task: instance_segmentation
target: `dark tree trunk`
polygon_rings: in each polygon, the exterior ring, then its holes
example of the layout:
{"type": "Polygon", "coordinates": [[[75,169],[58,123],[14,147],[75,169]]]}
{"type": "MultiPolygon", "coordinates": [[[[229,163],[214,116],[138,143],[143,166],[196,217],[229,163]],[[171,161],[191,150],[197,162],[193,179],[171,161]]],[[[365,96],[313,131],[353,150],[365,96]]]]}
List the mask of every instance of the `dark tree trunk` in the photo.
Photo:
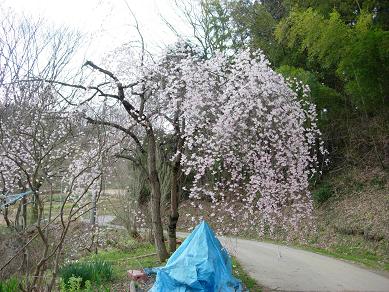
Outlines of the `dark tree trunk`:
{"type": "Polygon", "coordinates": [[[27,198],[25,197],[23,197],[22,202],[22,218],[23,222],[22,223],[23,229],[26,229],[27,227],[27,198]]]}
{"type": "Polygon", "coordinates": [[[171,186],[170,210],[169,223],[169,228],[168,232],[169,238],[169,250],[172,254],[176,249],[176,228],[179,217],[178,209],[179,197],[179,162],[175,162],[172,169],[171,186]]]}
{"type": "Polygon", "coordinates": [[[151,189],[151,212],[153,232],[154,236],[154,240],[159,260],[162,262],[166,260],[168,256],[167,250],[164,242],[163,235],[163,229],[161,217],[161,195],[160,182],[158,176],[156,164],[156,148],[155,139],[153,131],[149,128],[147,131],[148,141],[148,173],[151,189]]]}
{"type": "Polygon", "coordinates": [[[16,211],[14,226],[15,224],[15,229],[19,230],[21,225],[20,222],[20,215],[22,207],[22,203],[21,200],[18,206],[17,211],[17,213],[16,211]]]}
{"type": "Polygon", "coordinates": [[[21,201],[22,207],[22,228],[25,229],[27,228],[27,200],[26,196],[24,196],[21,201]]]}
{"type": "Polygon", "coordinates": [[[5,205],[4,210],[3,216],[7,226],[9,228],[11,227],[11,223],[8,216],[8,206],[6,206],[5,205]]]}
{"type": "Polygon", "coordinates": [[[92,206],[90,220],[90,224],[91,226],[95,226],[96,222],[97,212],[97,207],[96,196],[97,195],[93,194],[92,201],[92,206]]]}
{"type": "Polygon", "coordinates": [[[32,196],[33,200],[31,214],[31,224],[33,224],[37,222],[38,220],[40,205],[40,200],[38,192],[39,192],[39,189],[36,189],[33,194],[32,196]]]}
{"type": "Polygon", "coordinates": [[[181,128],[180,126],[178,116],[178,110],[176,113],[174,125],[175,131],[175,147],[174,151],[177,155],[174,160],[172,166],[171,186],[170,209],[169,224],[168,228],[169,240],[169,249],[172,254],[176,249],[176,235],[177,223],[179,218],[179,214],[178,209],[180,197],[180,179],[181,163],[182,151],[183,153],[184,140],[181,136],[181,130],[183,130],[185,126],[184,120],[182,123],[181,128]]]}

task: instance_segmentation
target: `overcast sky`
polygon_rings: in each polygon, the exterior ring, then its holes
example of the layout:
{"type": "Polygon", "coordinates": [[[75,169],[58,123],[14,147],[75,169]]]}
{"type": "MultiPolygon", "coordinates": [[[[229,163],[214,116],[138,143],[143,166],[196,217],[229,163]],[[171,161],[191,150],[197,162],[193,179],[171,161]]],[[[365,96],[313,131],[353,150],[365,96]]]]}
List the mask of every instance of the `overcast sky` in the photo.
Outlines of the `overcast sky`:
{"type": "MultiPolygon", "coordinates": [[[[134,26],[135,22],[126,4],[125,0],[3,0],[4,5],[13,9],[17,12],[31,16],[44,18],[49,22],[59,25],[63,25],[72,27],[87,35],[92,36],[93,40],[88,47],[88,57],[96,60],[102,57],[106,52],[115,48],[126,42],[133,41],[138,39],[134,26]]],[[[176,36],[163,22],[161,15],[171,23],[177,30],[185,35],[190,33],[189,29],[177,14],[177,9],[175,8],[173,0],[127,0],[127,3],[138,19],[139,24],[149,50],[157,53],[160,48],[172,43],[176,40],[176,36]]]]}

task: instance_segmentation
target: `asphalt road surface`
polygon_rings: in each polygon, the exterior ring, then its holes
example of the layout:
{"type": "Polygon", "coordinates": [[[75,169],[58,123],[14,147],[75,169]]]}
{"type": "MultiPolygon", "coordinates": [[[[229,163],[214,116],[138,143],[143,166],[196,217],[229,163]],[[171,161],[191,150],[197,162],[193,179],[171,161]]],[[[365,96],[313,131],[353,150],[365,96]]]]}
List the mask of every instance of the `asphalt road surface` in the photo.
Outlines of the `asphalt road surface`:
{"type": "MultiPolygon", "coordinates": [[[[282,291],[389,291],[389,278],[385,276],[343,261],[306,251],[269,243],[247,240],[221,237],[220,240],[222,244],[234,254],[248,274],[255,279],[262,285],[271,290],[282,291]]],[[[179,236],[185,237],[186,233],[180,233],[179,236]]]]}

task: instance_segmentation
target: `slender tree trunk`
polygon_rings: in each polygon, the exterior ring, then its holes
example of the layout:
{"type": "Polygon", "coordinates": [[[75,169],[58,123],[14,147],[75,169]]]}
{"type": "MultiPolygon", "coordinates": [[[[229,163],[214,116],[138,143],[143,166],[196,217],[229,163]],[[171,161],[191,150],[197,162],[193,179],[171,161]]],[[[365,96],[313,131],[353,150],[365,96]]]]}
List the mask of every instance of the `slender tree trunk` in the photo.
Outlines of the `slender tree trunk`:
{"type": "Polygon", "coordinates": [[[32,187],[33,194],[32,195],[33,200],[31,216],[32,222],[31,221],[32,224],[37,223],[37,221],[42,219],[41,216],[41,209],[43,209],[43,207],[42,203],[40,199],[39,191],[42,184],[42,181],[38,181],[35,179],[32,181],[37,181],[34,185],[32,187]]]}
{"type": "Polygon", "coordinates": [[[139,237],[138,230],[137,228],[135,215],[132,215],[132,221],[131,225],[132,223],[131,232],[131,236],[135,238],[139,237]]]}
{"type": "Polygon", "coordinates": [[[4,210],[3,216],[7,226],[9,228],[11,227],[11,223],[8,216],[9,209],[8,211],[8,206],[6,206],[5,205],[4,210]]]}
{"type": "Polygon", "coordinates": [[[14,223],[16,230],[19,230],[20,226],[21,226],[20,221],[20,215],[22,207],[22,203],[21,201],[18,205],[17,211],[15,217],[15,221],[14,223]]]}
{"type": "Polygon", "coordinates": [[[26,196],[24,196],[21,201],[22,207],[22,228],[25,229],[27,228],[27,200],[26,196]]]}
{"type": "Polygon", "coordinates": [[[98,242],[97,233],[97,225],[96,221],[97,217],[97,200],[96,195],[94,192],[92,195],[92,207],[90,217],[90,222],[92,233],[91,244],[90,248],[91,252],[93,247],[94,250],[94,253],[97,254],[98,252],[98,247],[97,240],[98,242]]]}
{"type": "Polygon", "coordinates": [[[39,208],[38,199],[38,194],[34,193],[32,197],[33,199],[31,213],[31,222],[32,224],[37,222],[38,218],[39,208]]]}
{"type": "MultiPolygon", "coordinates": [[[[57,250],[55,252],[55,256],[52,269],[52,276],[51,280],[47,286],[47,291],[50,292],[53,290],[57,279],[61,257],[64,241],[66,236],[69,229],[70,222],[68,221],[65,228],[63,230],[57,246],[57,250]]],[[[63,216],[62,219],[63,221],[63,216]]]]}
{"type": "Polygon", "coordinates": [[[163,230],[161,216],[161,195],[160,182],[158,176],[156,164],[156,147],[154,134],[152,129],[149,128],[147,131],[148,141],[148,174],[151,187],[151,212],[153,232],[154,236],[154,240],[156,247],[159,260],[162,262],[167,259],[168,255],[166,247],[163,238],[163,230]]]}
{"type": "Polygon", "coordinates": [[[171,195],[169,223],[169,228],[168,232],[169,236],[169,250],[172,254],[176,249],[176,228],[179,217],[178,209],[179,195],[179,163],[175,162],[172,169],[171,186],[171,195]]]}
{"type": "Polygon", "coordinates": [[[32,197],[33,198],[31,214],[31,223],[33,224],[37,222],[38,220],[40,206],[39,189],[36,189],[33,194],[32,197]]]}
{"type": "Polygon", "coordinates": [[[178,118],[178,110],[176,113],[174,125],[176,138],[175,142],[175,149],[174,149],[177,154],[173,162],[172,168],[171,185],[170,210],[169,223],[168,229],[169,239],[169,249],[172,254],[176,249],[176,232],[177,224],[179,217],[178,207],[179,203],[180,195],[179,196],[180,188],[180,179],[181,163],[182,151],[183,153],[184,140],[181,136],[181,132],[185,127],[185,123],[183,120],[181,127],[178,118]]]}
{"type": "Polygon", "coordinates": [[[92,195],[92,206],[90,220],[90,225],[94,227],[96,223],[97,208],[96,195],[94,192],[92,195]]]}
{"type": "MultiPolygon", "coordinates": [[[[53,187],[51,183],[50,186],[50,202],[49,207],[48,222],[51,222],[52,213],[53,201],[53,187]]],[[[46,231],[46,236],[48,239],[49,235],[49,228],[47,228],[46,231]]]]}

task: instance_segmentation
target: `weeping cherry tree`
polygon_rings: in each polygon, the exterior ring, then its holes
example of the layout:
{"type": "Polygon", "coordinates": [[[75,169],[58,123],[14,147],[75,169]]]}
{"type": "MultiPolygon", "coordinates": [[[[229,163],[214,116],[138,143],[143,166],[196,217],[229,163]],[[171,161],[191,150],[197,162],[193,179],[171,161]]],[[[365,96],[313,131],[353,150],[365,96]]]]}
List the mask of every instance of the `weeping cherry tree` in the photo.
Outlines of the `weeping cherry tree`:
{"type": "Polygon", "coordinates": [[[190,197],[194,199],[193,204],[200,210],[204,199],[212,201],[212,212],[206,216],[217,218],[221,231],[231,233],[246,229],[254,229],[263,234],[266,230],[273,232],[276,228],[296,230],[307,219],[312,216],[312,201],[309,189],[309,180],[317,171],[319,163],[319,155],[325,154],[316,122],[315,106],[307,101],[309,89],[300,84],[298,88],[303,98],[291,89],[289,82],[272,70],[269,63],[262,53],[242,50],[232,56],[217,54],[208,60],[202,60],[189,55],[176,64],[182,71],[182,78],[174,80],[166,90],[173,92],[181,91],[185,98],[180,97],[182,116],[187,123],[183,136],[185,153],[175,153],[182,156],[181,163],[186,174],[194,173],[194,179],[190,189],[190,197]]]}

